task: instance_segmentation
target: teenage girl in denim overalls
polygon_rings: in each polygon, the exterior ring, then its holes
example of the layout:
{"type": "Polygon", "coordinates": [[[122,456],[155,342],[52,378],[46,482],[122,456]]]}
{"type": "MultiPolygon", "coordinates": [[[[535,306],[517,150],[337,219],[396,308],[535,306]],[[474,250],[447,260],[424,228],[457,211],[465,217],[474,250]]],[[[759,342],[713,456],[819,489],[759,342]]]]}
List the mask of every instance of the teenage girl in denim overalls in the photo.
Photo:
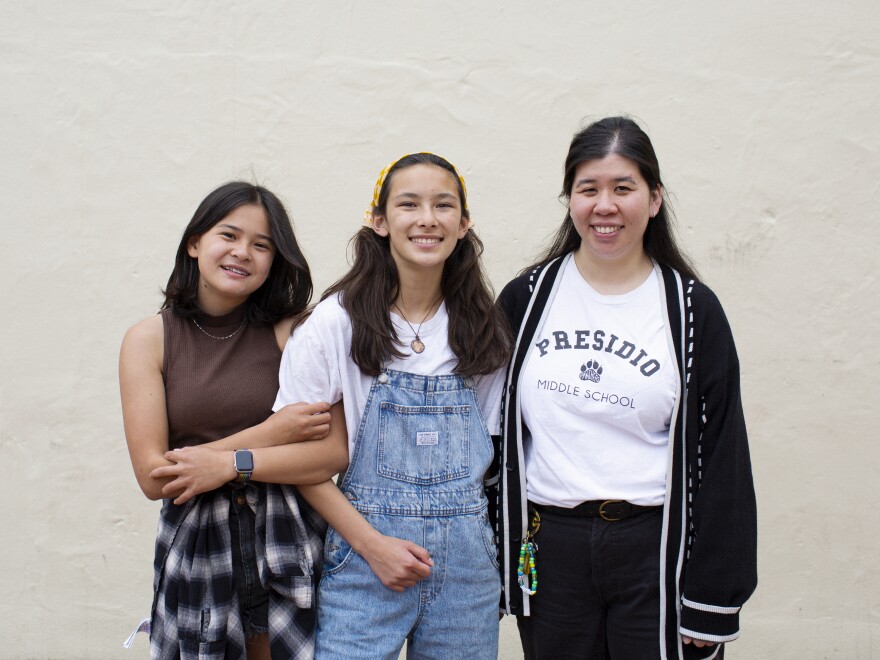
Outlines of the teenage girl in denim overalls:
{"type": "Polygon", "coordinates": [[[489,429],[497,433],[502,368],[511,344],[505,324],[496,310],[478,260],[483,246],[471,230],[464,183],[452,165],[436,155],[419,152],[395,161],[381,173],[366,224],[353,240],[355,257],[353,268],[333,286],[288,343],[282,360],[277,408],[289,401],[327,400],[332,404],[331,435],[349,446],[350,466],[339,481],[299,489],[331,525],[326,541],[324,571],[319,587],[317,658],[396,658],[407,639],[409,658],[497,658],[499,582],[493,533],[488,522],[484,478],[494,458],[489,429]]]}

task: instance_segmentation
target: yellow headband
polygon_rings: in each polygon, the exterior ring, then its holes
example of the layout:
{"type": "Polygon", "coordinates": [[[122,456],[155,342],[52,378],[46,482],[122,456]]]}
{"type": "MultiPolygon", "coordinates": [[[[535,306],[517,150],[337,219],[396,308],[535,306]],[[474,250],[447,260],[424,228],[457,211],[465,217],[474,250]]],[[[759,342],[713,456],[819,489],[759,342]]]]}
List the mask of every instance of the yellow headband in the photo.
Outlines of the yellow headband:
{"type": "MultiPolygon", "coordinates": [[[[372,201],[370,206],[365,213],[363,223],[366,226],[372,226],[373,218],[373,209],[378,206],[381,189],[390,170],[401,160],[415,154],[406,154],[388,164],[381,172],[375,185],[372,201]]],[[[461,186],[464,196],[465,211],[467,208],[467,190],[465,182],[455,166],[450,163],[461,186]]],[[[473,227],[473,222],[469,220],[468,228],[473,227]]],[[[417,152],[423,154],[436,155],[429,152],[417,152]]]]}

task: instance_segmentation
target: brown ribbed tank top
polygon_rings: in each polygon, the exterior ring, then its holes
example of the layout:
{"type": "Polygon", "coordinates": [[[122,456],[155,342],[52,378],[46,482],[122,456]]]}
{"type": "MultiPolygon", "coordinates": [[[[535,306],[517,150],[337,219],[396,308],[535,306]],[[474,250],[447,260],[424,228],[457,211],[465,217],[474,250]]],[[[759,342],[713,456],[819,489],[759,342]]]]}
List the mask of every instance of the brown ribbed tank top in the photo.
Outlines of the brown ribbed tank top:
{"type": "Polygon", "coordinates": [[[222,438],[262,422],[271,414],[278,388],[278,373],[281,355],[272,326],[255,327],[247,323],[236,332],[243,321],[245,310],[243,306],[226,315],[215,317],[201,315],[196,318],[205,332],[199,329],[191,318],[186,319],[176,315],[169,309],[161,311],[164,328],[164,357],[163,364],[170,449],[201,444],[222,438]],[[226,337],[234,332],[227,340],[213,337],[226,337]]]}

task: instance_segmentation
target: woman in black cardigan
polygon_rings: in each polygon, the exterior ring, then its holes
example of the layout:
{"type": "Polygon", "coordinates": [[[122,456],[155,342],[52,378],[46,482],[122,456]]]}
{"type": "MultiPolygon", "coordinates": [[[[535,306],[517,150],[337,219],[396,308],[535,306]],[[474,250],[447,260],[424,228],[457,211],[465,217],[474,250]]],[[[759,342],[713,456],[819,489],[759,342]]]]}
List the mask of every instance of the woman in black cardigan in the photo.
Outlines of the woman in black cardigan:
{"type": "Polygon", "coordinates": [[[675,243],[653,146],[646,134],[629,118],[613,117],[597,121],[575,135],[566,160],[563,192],[569,210],[549,250],[503,290],[499,301],[518,337],[505,394],[498,519],[505,610],[517,615],[526,658],[721,658],[724,643],[739,637],[738,611],[756,587],[756,517],[754,491],[740,394],[738,361],[728,322],[715,295],[699,281],[689,261],[675,243]]]}

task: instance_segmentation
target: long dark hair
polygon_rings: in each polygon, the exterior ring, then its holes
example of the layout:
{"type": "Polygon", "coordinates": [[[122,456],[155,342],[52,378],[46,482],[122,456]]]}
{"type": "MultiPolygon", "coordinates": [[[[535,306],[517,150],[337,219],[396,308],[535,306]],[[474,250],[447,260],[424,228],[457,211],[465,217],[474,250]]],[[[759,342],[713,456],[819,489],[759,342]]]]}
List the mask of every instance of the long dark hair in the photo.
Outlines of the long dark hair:
{"type": "MultiPolygon", "coordinates": [[[[696,270],[691,260],[677,244],[673,226],[674,217],[662,185],[658,160],[649,137],[634,121],[626,117],[608,117],[592,123],[574,135],[566,158],[562,192],[559,199],[567,202],[571,195],[576,169],[583,162],[601,159],[614,153],[634,162],[651,190],[663,189],[663,202],[658,213],[648,223],[643,238],[643,247],[648,256],[679,271],[686,278],[698,279],[696,270]]],[[[577,249],[581,240],[568,211],[565,218],[553,238],[550,245],[539,257],[536,263],[524,269],[523,273],[577,249]]]]}
{"type": "Polygon", "coordinates": [[[197,303],[199,273],[197,260],[189,255],[187,249],[189,242],[208,231],[237,208],[246,205],[259,205],[265,210],[276,251],[267,279],[260,288],[248,297],[246,315],[248,322],[258,325],[271,325],[286,317],[300,313],[307,306],[312,294],[312,282],[309,267],[294,235],[288,214],[278,197],[265,188],[243,181],[232,181],[217,188],[204,198],[184,231],[178,249],[173,270],[164,291],[165,299],[161,309],[171,308],[178,315],[188,317],[201,313],[197,303]]]}
{"type": "MultiPolygon", "coordinates": [[[[470,229],[457,243],[444,265],[441,281],[441,292],[445,300],[449,318],[448,341],[458,360],[454,373],[465,375],[489,373],[505,365],[510,353],[512,342],[506,321],[494,304],[491,288],[481,266],[482,242],[470,229]]],[[[390,250],[390,240],[365,226],[352,237],[353,263],[349,271],[323,293],[322,299],[340,292],[341,303],[351,319],[353,332],[351,354],[353,360],[365,375],[378,376],[387,360],[405,357],[388,312],[398,294],[398,272],[390,250]]],[[[452,174],[458,188],[463,217],[469,218],[465,192],[455,168],[444,158],[428,153],[406,155],[389,169],[381,188],[377,203],[372,210],[375,215],[384,215],[394,174],[401,169],[421,164],[438,166],[452,174]]]]}

